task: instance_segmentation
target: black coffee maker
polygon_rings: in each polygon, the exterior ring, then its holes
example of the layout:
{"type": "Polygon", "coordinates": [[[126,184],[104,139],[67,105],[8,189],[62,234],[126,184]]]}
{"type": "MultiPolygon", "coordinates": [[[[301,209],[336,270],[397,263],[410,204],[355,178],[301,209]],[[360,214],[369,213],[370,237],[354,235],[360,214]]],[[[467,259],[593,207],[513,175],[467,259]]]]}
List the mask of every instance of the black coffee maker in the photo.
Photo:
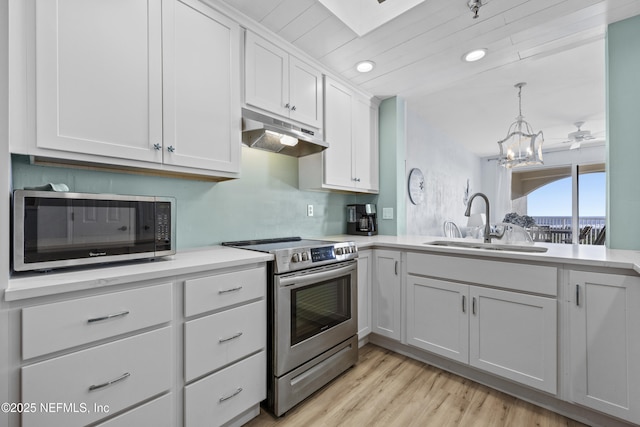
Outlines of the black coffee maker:
{"type": "Polygon", "coordinates": [[[347,205],[347,233],[353,235],[367,235],[369,236],[378,234],[377,218],[376,213],[376,205],[372,204],[354,204],[352,205],[347,205]]]}

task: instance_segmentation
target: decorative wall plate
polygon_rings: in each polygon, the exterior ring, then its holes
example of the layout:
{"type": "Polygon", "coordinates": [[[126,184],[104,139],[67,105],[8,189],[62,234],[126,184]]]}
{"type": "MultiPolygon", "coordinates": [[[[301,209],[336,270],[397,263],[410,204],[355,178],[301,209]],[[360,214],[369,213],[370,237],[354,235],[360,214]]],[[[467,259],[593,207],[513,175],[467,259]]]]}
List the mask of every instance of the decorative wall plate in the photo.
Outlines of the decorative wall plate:
{"type": "Polygon", "coordinates": [[[411,202],[416,205],[421,204],[424,200],[424,192],[425,186],[424,177],[420,169],[415,168],[410,171],[408,182],[408,187],[409,197],[411,202]]]}

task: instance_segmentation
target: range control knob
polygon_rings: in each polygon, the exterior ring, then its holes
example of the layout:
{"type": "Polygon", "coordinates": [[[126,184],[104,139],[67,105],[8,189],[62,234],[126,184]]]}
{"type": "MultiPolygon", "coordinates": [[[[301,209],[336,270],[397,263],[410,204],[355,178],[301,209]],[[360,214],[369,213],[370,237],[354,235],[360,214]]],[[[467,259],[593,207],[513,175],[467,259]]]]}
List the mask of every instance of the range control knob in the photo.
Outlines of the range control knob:
{"type": "Polygon", "coordinates": [[[298,253],[294,253],[292,256],[292,257],[291,261],[295,263],[299,262],[300,261],[300,257],[298,253]]]}
{"type": "Polygon", "coordinates": [[[307,252],[303,252],[301,257],[302,261],[307,261],[309,260],[309,256],[307,252]]]}
{"type": "Polygon", "coordinates": [[[343,248],[339,247],[335,250],[336,255],[341,255],[345,252],[343,252],[343,248]]]}

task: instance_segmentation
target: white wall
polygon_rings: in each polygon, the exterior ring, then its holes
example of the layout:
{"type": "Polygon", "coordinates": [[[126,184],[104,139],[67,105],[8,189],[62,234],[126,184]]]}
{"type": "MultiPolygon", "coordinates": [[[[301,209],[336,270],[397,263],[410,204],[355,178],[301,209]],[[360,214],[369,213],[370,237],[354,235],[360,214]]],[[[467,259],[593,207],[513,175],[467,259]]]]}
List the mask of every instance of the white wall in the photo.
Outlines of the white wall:
{"type": "MultiPolygon", "coordinates": [[[[405,185],[405,195],[407,206],[407,235],[428,235],[437,236],[443,234],[442,225],[445,220],[452,220],[462,227],[466,225],[464,196],[468,178],[471,194],[482,191],[481,175],[481,159],[464,148],[439,131],[425,120],[412,111],[411,106],[407,105],[406,134],[407,143],[406,154],[406,184],[410,170],[419,167],[424,175],[426,185],[424,203],[419,205],[413,205],[408,198],[405,185]]],[[[474,211],[484,211],[483,203],[479,201],[474,211]]]]}
{"type": "MultiPolygon", "coordinates": [[[[8,345],[9,321],[7,304],[3,300],[3,291],[7,286],[9,274],[9,207],[9,181],[10,165],[8,153],[8,42],[8,0],[0,0],[0,128],[0,196],[2,200],[0,214],[0,227],[2,239],[0,243],[0,367],[0,402],[10,402],[9,393],[9,375],[8,366],[9,350],[8,345]]],[[[9,415],[0,411],[0,425],[4,426],[8,425],[9,415]]]]}

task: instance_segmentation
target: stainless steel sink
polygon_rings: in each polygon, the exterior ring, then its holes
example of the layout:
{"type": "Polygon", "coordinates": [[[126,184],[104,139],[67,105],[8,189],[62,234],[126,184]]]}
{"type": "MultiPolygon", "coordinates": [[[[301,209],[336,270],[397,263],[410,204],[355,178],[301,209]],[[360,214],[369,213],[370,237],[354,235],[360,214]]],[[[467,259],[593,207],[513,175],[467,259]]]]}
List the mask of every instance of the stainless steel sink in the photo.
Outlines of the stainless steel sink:
{"type": "Polygon", "coordinates": [[[443,246],[452,247],[467,248],[500,251],[513,251],[518,252],[541,253],[547,252],[548,248],[544,247],[529,245],[500,244],[496,243],[469,242],[461,241],[455,241],[437,240],[439,241],[424,242],[425,245],[443,246]]]}

